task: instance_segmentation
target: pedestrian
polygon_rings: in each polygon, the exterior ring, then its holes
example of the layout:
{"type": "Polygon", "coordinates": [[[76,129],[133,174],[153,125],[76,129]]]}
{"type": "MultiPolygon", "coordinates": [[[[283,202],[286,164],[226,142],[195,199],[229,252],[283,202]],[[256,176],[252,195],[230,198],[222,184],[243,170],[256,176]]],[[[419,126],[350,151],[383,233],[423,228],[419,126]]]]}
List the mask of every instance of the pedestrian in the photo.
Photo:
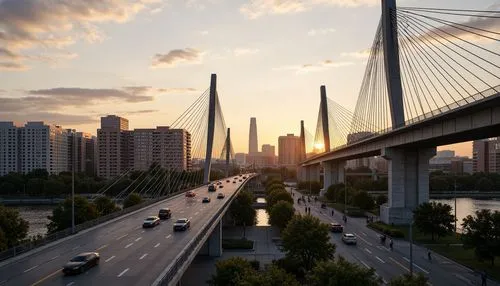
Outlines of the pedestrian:
{"type": "Polygon", "coordinates": [[[431,253],[429,249],[427,256],[428,254],[428,259],[430,262],[432,258],[431,257],[431,253]]]}
{"type": "Polygon", "coordinates": [[[481,285],[483,286],[487,286],[487,275],[486,271],[483,271],[481,274],[481,285]]]}
{"type": "Polygon", "coordinates": [[[391,237],[389,245],[391,250],[393,250],[393,240],[391,237]]]}
{"type": "Polygon", "coordinates": [[[332,208],[331,213],[333,217],[334,215],[334,210],[332,208]]]}

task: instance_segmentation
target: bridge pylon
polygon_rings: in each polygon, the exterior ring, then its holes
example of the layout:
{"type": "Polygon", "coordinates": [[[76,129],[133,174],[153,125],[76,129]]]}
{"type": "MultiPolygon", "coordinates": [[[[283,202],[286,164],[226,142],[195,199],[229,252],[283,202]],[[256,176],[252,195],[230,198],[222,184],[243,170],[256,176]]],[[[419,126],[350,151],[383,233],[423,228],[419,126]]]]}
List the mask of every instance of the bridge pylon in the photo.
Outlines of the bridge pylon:
{"type": "Polygon", "coordinates": [[[213,144],[214,138],[215,120],[216,104],[216,90],[217,78],[216,74],[212,74],[211,77],[210,89],[209,100],[208,127],[207,134],[207,138],[206,153],[204,171],[204,181],[203,179],[204,184],[209,183],[210,179],[211,164],[213,144]]]}
{"type": "Polygon", "coordinates": [[[324,152],[329,152],[330,150],[330,145],[329,124],[328,107],[327,103],[326,88],[323,84],[320,88],[320,94],[321,98],[320,105],[321,114],[323,138],[324,142],[324,152]]]}

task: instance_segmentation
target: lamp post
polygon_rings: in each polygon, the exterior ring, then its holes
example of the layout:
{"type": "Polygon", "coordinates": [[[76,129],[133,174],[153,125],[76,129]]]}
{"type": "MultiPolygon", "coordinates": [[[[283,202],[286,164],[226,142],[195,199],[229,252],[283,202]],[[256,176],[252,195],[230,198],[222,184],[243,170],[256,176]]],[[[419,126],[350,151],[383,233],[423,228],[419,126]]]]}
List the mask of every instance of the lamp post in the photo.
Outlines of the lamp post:
{"type": "Polygon", "coordinates": [[[72,162],[72,195],[71,193],[72,201],[72,210],[71,225],[72,233],[75,233],[75,183],[75,176],[76,156],[76,130],[73,131],[73,148],[72,153],[73,151],[72,162]]]}
{"type": "Polygon", "coordinates": [[[454,178],[454,208],[455,224],[455,236],[457,233],[457,200],[456,191],[457,187],[456,176],[454,178]]]}
{"type": "Polygon", "coordinates": [[[409,253],[410,259],[410,268],[409,266],[410,274],[411,278],[413,275],[413,234],[412,230],[413,220],[413,216],[410,222],[409,230],[410,244],[410,255],[409,253]]]}

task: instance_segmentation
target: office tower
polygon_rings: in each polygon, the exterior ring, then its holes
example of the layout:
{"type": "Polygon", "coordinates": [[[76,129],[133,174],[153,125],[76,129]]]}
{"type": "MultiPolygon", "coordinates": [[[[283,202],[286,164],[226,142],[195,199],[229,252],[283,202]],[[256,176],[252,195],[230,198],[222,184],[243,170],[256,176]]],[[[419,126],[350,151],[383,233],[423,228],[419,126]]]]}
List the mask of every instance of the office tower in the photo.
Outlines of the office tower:
{"type": "Polygon", "coordinates": [[[299,162],[300,158],[300,137],[296,136],[293,134],[288,134],[285,136],[280,136],[278,139],[278,148],[279,156],[278,158],[280,166],[295,168],[299,162]]]}
{"type": "Polygon", "coordinates": [[[488,140],[477,140],[473,141],[473,173],[485,172],[486,174],[489,170],[489,157],[488,146],[489,148],[488,140]]]}
{"type": "Polygon", "coordinates": [[[251,118],[250,119],[249,141],[249,155],[253,154],[258,152],[258,143],[257,128],[256,119],[257,118],[253,117],[251,118]]]}
{"type": "Polygon", "coordinates": [[[0,122],[0,176],[4,176],[11,172],[18,172],[19,164],[18,166],[19,143],[18,130],[16,126],[11,122],[0,122]]]}
{"type": "Polygon", "coordinates": [[[25,174],[35,169],[43,169],[47,170],[49,174],[57,174],[64,171],[68,171],[68,140],[67,131],[56,125],[46,125],[42,122],[29,122],[23,127],[19,128],[19,137],[20,171],[25,174]]]}
{"type": "Polygon", "coordinates": [[[266,144],[262,145],[262,157],[264,157],[264,160],[267,166],[273,166],[275,163],[275,146],[269,144],[266,144]]]}

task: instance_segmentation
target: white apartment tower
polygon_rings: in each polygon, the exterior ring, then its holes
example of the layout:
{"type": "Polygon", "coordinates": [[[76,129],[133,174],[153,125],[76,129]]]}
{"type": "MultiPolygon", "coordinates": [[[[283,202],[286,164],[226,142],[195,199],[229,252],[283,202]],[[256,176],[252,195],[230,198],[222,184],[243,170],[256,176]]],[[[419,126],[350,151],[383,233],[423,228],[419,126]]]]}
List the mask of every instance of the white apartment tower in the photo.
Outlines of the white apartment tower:
{"type": "Polygon", "coordinates": [[[131,135],[128,129],[128,119],[113,115],[109,115],[105,117],[101,117],[101,128],[97,130],[97,146],[98,160],[97,173],[98,177],[111,178],[115,177],[128,170],[128,167],[134,167],[130,162],[131,153],[129,154],[130,148],[131,135]]]}
{"type": "Polygon", "coordinates": [[[18,140],[19,140],[17,128],[12,122],[0,122],[0,176],[4,176],[11,172],[18,172],[18,168],[19,164],[18,159],[18,140]]]}

